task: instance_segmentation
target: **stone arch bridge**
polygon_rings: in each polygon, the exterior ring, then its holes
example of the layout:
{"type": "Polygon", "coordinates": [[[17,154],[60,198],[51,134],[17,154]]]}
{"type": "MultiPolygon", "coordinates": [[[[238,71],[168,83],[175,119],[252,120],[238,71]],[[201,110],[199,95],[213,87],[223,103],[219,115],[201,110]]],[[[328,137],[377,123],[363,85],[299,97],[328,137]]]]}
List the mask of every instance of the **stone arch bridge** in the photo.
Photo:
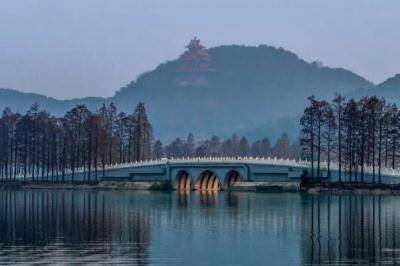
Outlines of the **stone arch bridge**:
{"type": "Polygon", "coordinates": [[[143,181],[168,181],[176,190],[216,190],[227,189],[233,184],[240,181],[250,182],[253,181],[277,181],[281,182],[298,180],[303,170],[309,168],[305,162],[290,160],[243,158],[183,158],[181,159],[164,159],[156,161],[151,161],[139,163],[132,165],[110,167],[106,172],[102,180],[120,180],[143,181]]]}
{"type": "MultiPolygon", "coordinates": [[[[104,172],[98,168],[98,174],[102,181],[141,181],[145,182],[152,181],[169,182],[176,190],[215,190],[228,189],[233,184],[240,181],[247,182],[299,182],[301,174],[305,170],[310,171],[310,162],[305,161],[270,158],[254,158],[226,157],[220,158],[209,157],[205,158],[190,158],[170,159],[152,160],[148,161],[107,166],[104,172]]],[[[399,183],[400,171],[397,169],[382,169],[382,179],[384,183],[399,183]]],[[[331,172],[330,179],[333,180],[337,179],[337,164],[331,164],[331,172]]],[[[75,172],[75,178],[82,180],[87,173],[82,170],[75,172]]],[[[327,164],[322,162],[321,166],[323,178],[327,178],[327,164]]],[[[365,180],[368,180],[373,170],[365,166],[365,171],[366,175],[365,180]]]]}

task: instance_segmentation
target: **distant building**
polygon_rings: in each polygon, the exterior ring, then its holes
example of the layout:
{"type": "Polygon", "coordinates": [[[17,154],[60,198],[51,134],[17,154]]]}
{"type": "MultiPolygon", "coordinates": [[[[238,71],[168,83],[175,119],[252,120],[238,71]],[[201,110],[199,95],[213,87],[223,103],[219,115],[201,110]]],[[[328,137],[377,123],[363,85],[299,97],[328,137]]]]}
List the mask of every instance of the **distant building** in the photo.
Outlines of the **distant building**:
{"type": "Polygon", "coordinates": [[[181,64],[178,71],[184,73],[201,73],[213,71],[210,65],[211,59],[209,54],[205,47],[201,44],[199,39],[195,37],[195,38],[191,40],[189,44],[186,46],[187,50],[180,56],[179,60],[181,64]]]}

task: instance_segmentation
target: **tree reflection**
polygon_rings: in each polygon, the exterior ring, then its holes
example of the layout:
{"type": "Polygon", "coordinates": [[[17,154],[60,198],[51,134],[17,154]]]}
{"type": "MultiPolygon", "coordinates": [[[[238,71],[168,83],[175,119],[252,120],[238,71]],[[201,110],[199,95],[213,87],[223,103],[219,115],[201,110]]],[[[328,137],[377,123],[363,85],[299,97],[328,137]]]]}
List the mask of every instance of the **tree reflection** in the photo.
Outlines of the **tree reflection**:
{"type": "Polygon", "coordinates": [[[308,207],[303,208],[303,215],[304,219],[310,222],[303,222],[301,246],[304,263],[331,264],[364,263],[362,264],[391,263],[398,263],[399,261],[396,251],[396,240],[399,233],[399,229],[396,225],[396,221],[398,216],[398,211],[395,207],[397,198],[390,196],[374,196],[352,195],[337,196],[307,195],[303,195],[308,199],[309,203],[308,207]]]}
{"type": "Polygon", "coordinates": [[[54,261],[54,264],[71,264],[80,262],[92,264],[107,263],[121,263],[138,265],[157,264],[157,256],[164,257],[166,265],[181,261],[185,265],[195,260],[214,265],[224,264],[217,258],[233,258],[231,262],[242,264],[241,259],[258,247],[266,255],[256,259],[264,260],[260,265],[267,263],[275,264],[287,258],[279,254],[288,254],[294,249],[302,252],[292,252],[297,256],[292,264],[394,264],[399,262],[397,248],[399,228],[396,224],[399,219],[398,196],[326,195],[306,195],[294,193],[217,193],[172,193],[104,191],[61,191],[34,190],[0,191],[0,264],[10,258],[26,258],[20,264],[30,262],[40,264],[40,259],[58,256],[62,252],[68,261],[54,261]],[[209,252],[213,256],[204,257],[204,252],[209,252]],[[31,261],[34,256],[37,261],[31,261]]]}
{"type": "MultiPolygon", "coordinates": [[[[151,241],[149,217],[146,211],[139,209],[131,209],[125,204],[116,202],[109,196],[95,192],[49,191],[4,191],[0,192],[0,243],[4,249],[20,245],[44,252],[61,243],[67,247],[72,256],[87,257],[100,254],[115,253],[128,260],[133,260],[136,264],[143,265],[147,264],[148,250],[151,241]],[[96,245],[94,249],[86,246],[92,243],[96,245]],[[129,244],[122,247],[118,246],[121,242],[129,244]]],[[[25,249],[18,252],[27,252],[25,249]]]]}

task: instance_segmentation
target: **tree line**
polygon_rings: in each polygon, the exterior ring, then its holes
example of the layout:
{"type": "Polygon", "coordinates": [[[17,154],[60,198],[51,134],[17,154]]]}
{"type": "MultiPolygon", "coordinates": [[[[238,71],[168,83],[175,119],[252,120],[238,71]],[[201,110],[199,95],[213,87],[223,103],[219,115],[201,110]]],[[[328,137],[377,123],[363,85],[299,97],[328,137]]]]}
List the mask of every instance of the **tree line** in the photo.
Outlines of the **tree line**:
{"type": "Polygon", "coordinates": [[[38,180],[64,181],[67,171],[71,171],[71,178],[74,182],[75,172],[78,168],[84,171],[84,181],[98,180],[99,170],[104,172],[106,165],[151,159],[151,147],[153,140],[152,126],[147,116],[144,103],[139,103],[131,114],[119,112],[114,104],[110,103],[109,105],[103,104],[99,110],[92,112],[84,105],[78,105],[70,110],[62,117],[53,116],[35,104],[23,115],[11,112],[10,108],[5,108],[0,119],[0,177],[4,180],[12,180],[22,176],[25,181],[28,177],[33,181],[38,180]]]}
{"type": "Polygon", "coordinates": [[[189,133],[186,139],[177,138],[164,147],[160,140],[156,141],[153,146],[153,154],[154,158],[158,158],[167,157],[171,158],[192,157],[244,157],[248,156],[259,157],[295,158],[300,156],[300,149],[298,144],[291,144],[288,136],[285,132],[276,142],[273,146],[268,138],[264,138],[251,143],[248,140],[245,136],[240,137],[236,134],[233,134],[232,137],[222,140],[217,136],[213,136],[209,139],[205,139],[196,143],[193,133],[189,133]]]}
{"type": "Polygon", "coordinates": [[[382,167],[396,168],[399,164],[400,132],[400,112],[395,104],[386,103],[385,99],[374,96],[346,100],[341,94],[337,94],[331,103],[324,100],[318,100],[313,96],[309,97],[309,104],[305,109],[300,121],[301,127],[301,135],[302,157],[311,161],[311,177],[322,177],[321,161],[326,161],[328,176],[331,172],[331,166],[334,161],[337,165],[339,182],[345,181],[354,182],[365,182],[365,166],[372,167],[372,182],[381,182],[382,167]]]}
{"type": "Polygon", "coordinates": [[[147,115],[145,105],[140,102],[131,114],[119,112],[114,104],[103,104],[97,111],[91,111],[84,105],[78,105],[66,112],[63,117],[55,117],[34,103],[25,114],[15,113],[9,108],[5,108],[0,118],[0,180],[14,180],[18,178],[35,181],[65,181],[68,174],[68,180],[76,181],[76,171],[83,172],[83,181],[97,181],[99,176],[104,175],[106,166],[116,164],[168,157],[218,157],[222,156],[233,157],[244,157],[248,156],[259,157],[298,158],[300,154],[299,143],[291,144],[285,132],[273,146],[268,138],[264,138],[251,143],[245,136],[239,137],[236,133],[229,138],[222,140],[217,136],[213,136],[209,139],[196,140],[193,134],[189,133],[186,139],[177,138],[164,147],[160,140],[154,141],[152,126],[147,115]]]}

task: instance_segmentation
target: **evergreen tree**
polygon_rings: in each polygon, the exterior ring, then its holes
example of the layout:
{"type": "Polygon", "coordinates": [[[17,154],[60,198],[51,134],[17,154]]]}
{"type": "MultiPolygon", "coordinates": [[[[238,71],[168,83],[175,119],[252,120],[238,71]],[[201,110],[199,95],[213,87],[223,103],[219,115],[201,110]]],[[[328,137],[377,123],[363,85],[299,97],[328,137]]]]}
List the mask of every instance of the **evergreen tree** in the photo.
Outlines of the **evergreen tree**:
{"type": "Polygon", "coordinates": [[[35,104],[23,116],[11,112],[9,108],[5,109],[0,119],[0,178],[9,180],[21,174],[25,180],[29,175],[32,181],[40,180],[45,181],[65,181],[66,172],[71,170],[71,181],[75,181],[75,173],[78,168],[83,169],[83,181],[93,181],[93,170],[95,180],[98,180],[98,167],[102,166],[104,175],[107,163],[121,163],[135,159],[131,155],[135,147],[138,161],[151,158],[152,128],[145,111],[143,104],[137,106],[135,115],[127,115],[123,113],[116,115],[116,107],[111,104],[108,109],[105,104],[94,114],[84,105],[77,105],[70,110],[61,118],[55,118],[35,104]]]}
{"type": "Polygon", "coordinates": [[[250,150],[250,154],[255,157],[257,157],[261,155],[261,141],[259,140],[257,141],[252,143],[250,150]]]}
{"type": "Polygon", "coordinates": [[[151,148],[153,135],[152,132],[152,127],[148,119],[145,108],[144,103],[140,103],[136,106],[134,114],[135,120],[133,139],[134,137],[133,145],[134,147],[133,152],[135,161],[148,160],[151,156],[151,148]]]}
{"type": "Polygon", "coordinates": [[[223,141],[222,146],[222,152],[224,156],[228,156],[229,157],[234,156],[234,151],[232,139],[227,139],[223,141]]]}
{"type": "Polygon", "coordinates": [[[338,131],[337,132],[337,138],[336,136],[337,142],[336,146],[337,148],[337,154],[338,168],[339,182],[343,181],[342,180],[342,145],[343,133],[342,129],[343,119],[343,114],[345,98],[341,95],[340,94],[336,94],[334,99],[333,101],[333,105],[335,124],[337,124],[338,131]]]}
{"type": "Polygon", "coordinates": [[[180,138],[176,138],[174,141],[169,144],[166,148],[166,153],[169,158],[180,158],[185,156],[185,146],[183,142],[180,138]]]}
{"type": "Polygon", "coordinates": [[[240,140],[239,145],[239,155],[243,157],[248,156],[249,156],[250,152],[250,149],[248,141],[246,137],[242,137],[240,140]]]}
{"type": "Polygon", "coordinates": [[[189,133],[187,137],[186,144],[186,152],[185,156],[192,157],[195,155],[195,150],[194,135],[191,133],[189,133]]]}
{"type": "Polygon", "coordinates": [[[239,138],[237,134],[235,133],[234,133],[231,138],[232,140],[233,154],[234,156],[238,156],[240,155],[239,148],[239,138]]]}
{"type": "Polygon", "coordinates": [[[267,157],[271,155],[272,151],[271,144],[268,138],[265,138],[261,140],[260,147],[260,156],[267,157]]]}
{"type": "Polygon", "coordinates": [[[309,106],[305,108],[303,115],[300,120],[300,123],[302,127],[301,132],[301,141],[300,141],[302,148],[302,157],[310,161],[311,163],[311,177],[314,178],[314,165],[315,155],[314,157],[315,149],[315,132],[316,124],[315,120],[316,116],[315,104],[315,100],[314,95],[308,98],[310,102],[309,106]]]}
{"type": "Polygon", "coordinates": [[[220,140],[217,136],[213,135],[209,143],[209,150],[211,154],[211,156],[216,157],[221,155],[221,144],[220,140]]]}
{"type": "Polygon", "coordinates": [[[278,158],[286,159],[291,158],[293,157],[293,153],[291,147],[287,133],[283,133],[279,139],[277,141],[274,147],[273,152],[274,156],[278,158]]]}
{"type": "Polygon", "coordinates": [[[372,169],[371,182],[381,182],[382,165],[394,167],[398,166],[398,160],[400,113],[395,105],[387,105],[384,99],[380,99],[375,96],[362,98],[358,100],[352,99],[346,101],[340,95],[336,95],[332,105],[322,101],[317,101],[314,97],[310,97],[310,105],[305,109],[304,114],[300,121],[302,128],[302,134],[301,143],[304,154],[311,160],[312,174],[314,167],[314,161],[317,161],[317,176],[321,176],[320,162],[326,159],[329,175],[332,160],[339,163],[339,181],[343,180],[342,173],[347,181],[364,182],[366,165],[372,169]]]}
{"type": "Polygon", "coordinates": [[[200,146],[196,148],[196,157],[203,157],[208,156],[209,152],[207,146],[205,145],[200,145],[200,146]]]}
{"type": "Polygon", "coordinates": [[[111,165],[113,162],[113,144],[115,125],[116,117],[117,113],[117,109],[114,103],[110,103],[109,106],[107,114],[107,120],[106,124],[109,131],[108,133],[109,141],[109,164],[111,165]]]}
{"type": "Polygon", "coordinates": [[[153,146],[152,153],[153,151],[153,156],[151,156],[155,159],[160,159],[164,157],[164,148],[161,141],[160,140],[156,140],[153,146]]]}

